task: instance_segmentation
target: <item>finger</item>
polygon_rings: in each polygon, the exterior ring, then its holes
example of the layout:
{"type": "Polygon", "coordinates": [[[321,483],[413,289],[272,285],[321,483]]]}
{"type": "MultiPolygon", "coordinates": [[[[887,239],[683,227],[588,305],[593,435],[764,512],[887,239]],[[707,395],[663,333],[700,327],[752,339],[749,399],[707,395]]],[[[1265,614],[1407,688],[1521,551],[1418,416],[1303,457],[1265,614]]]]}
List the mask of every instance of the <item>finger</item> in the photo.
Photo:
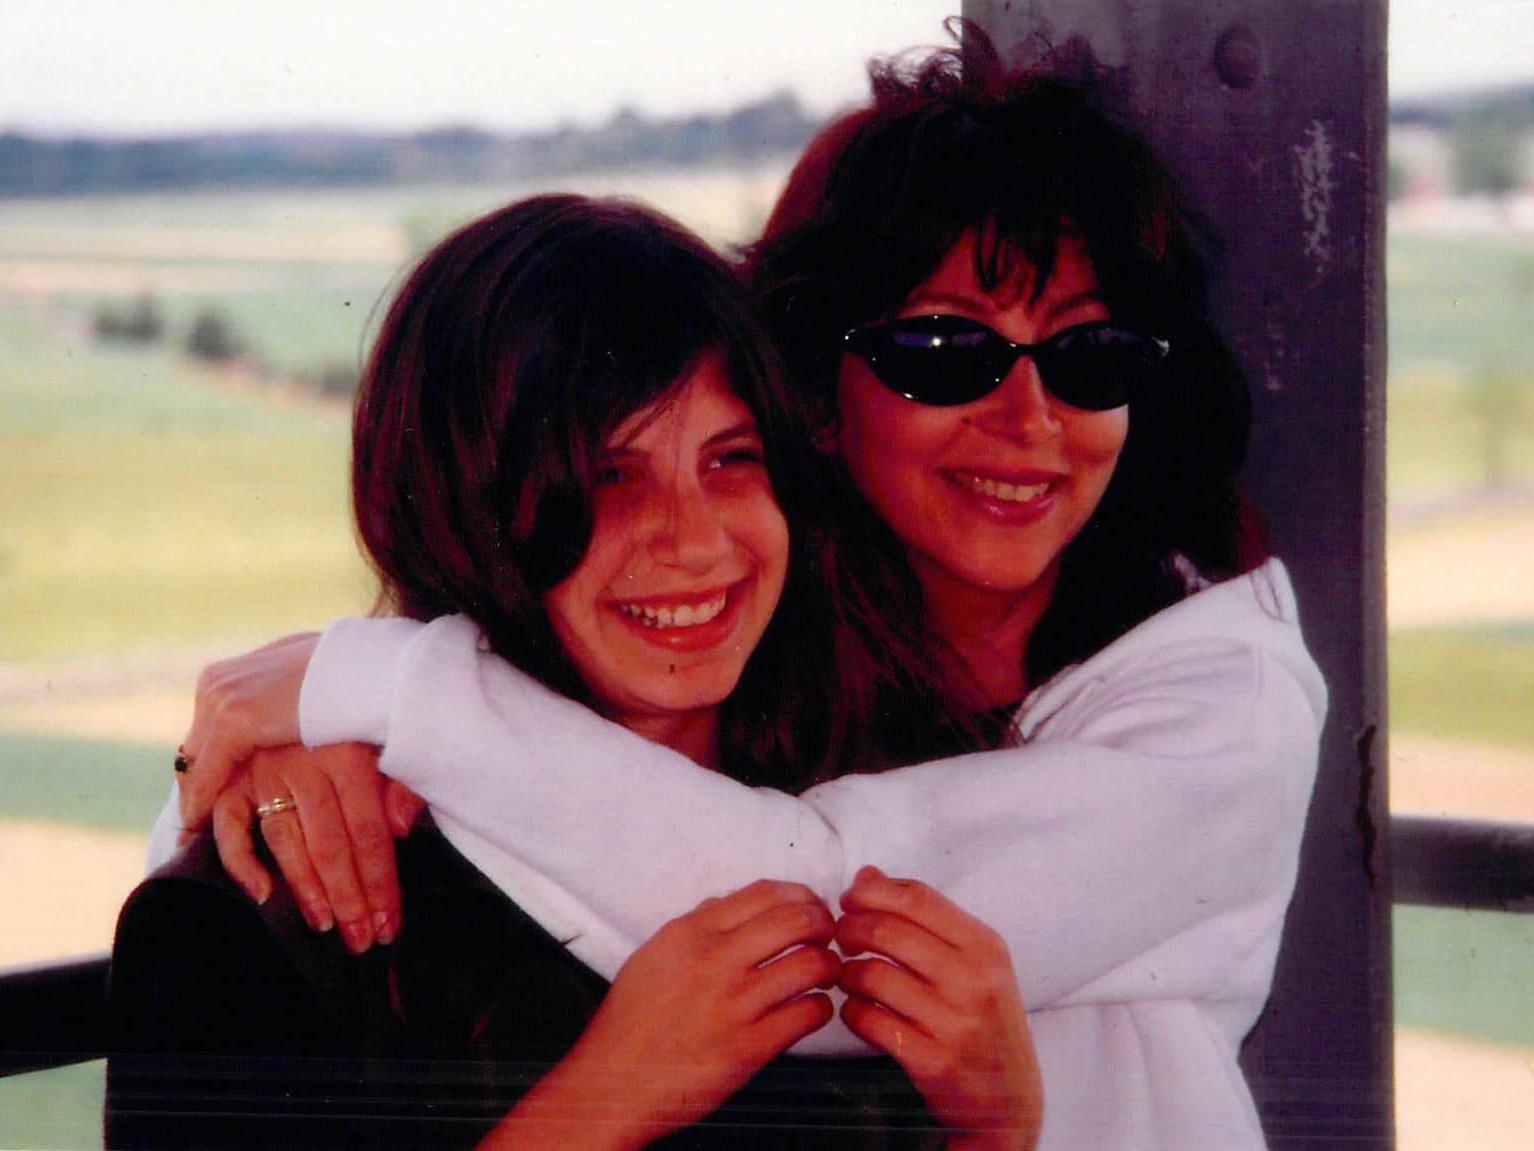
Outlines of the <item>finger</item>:
{"type": "Polygon", "coordinates": [[[391,830],[398,839],[409,835],[426,804],[424,800],[399,781],[385,777],[384,806],[391,830]]]}
{"type": "Polygon", "coordinates": [[[936,1042],[911,1020],[904,1018],[876,1003],[856,997],[849,997],[841,1006],[841,1021],[859,1038],[896,1059],[919,1084],[925,1073],[942,1055],[936,1042]]]}
{"type": "Polygon", "coordinates": [[[928,885],[917,880],[891,878],[875,867],[866,866],[856,874],[853,885],[840,897],[843,911],[867,911],[892,913],[912,921],[955,947],[968,947],[990,932],[984,924],[928,885]]]}
{"type": "Polygon", "coordinates": [[[297,812],[289,810],[259,820],[259,830],[284,877],[305,920],[314,931],[323,932],[331,930],[336,922],[322,883],[311,862],[297,812]]]}
{"type": "Polygon", "coordinates": [[[826,947],[805,946],[794,950],[750,973],[740,995],[740,1005],[752,1018],[758,1018],[782,1004],[817,989],[824,990],[836,984],[841,965],[839,957],[826,947]]]}
{"type": "Polygon", "coordinates": [[[704,911],[701,923],[709,929],[721,932],[731,931],[766,911],[782,904],[793,903],[815,903],[824,906],[818,895],[805,885],[764,878],[717,900],[706,900],[699,908],[704,911]]]}
{"type": "Polygon", "coordinates": [[[340,802],[329,777],[308,759],[315,754],[299,746],[256,754],[252,764],[260,795],[261,773],[254,770],[258,764],[280,765],[281,781],[272,794],[291,793],[297,802],[297,811],[303,843],[345,944],[355,954],[366,950],[374,941],[367,902],[354,863],[351,843],[340,802]]]}
{"type": "Polygon", "coordinates": [[[887,957],[931,983],[941,982],[962,959],[962,953],[924,927],[900,915],[881,912],[853,911],[844,914],[836,926],[836,941],[844,954],[850,956],[871,952],[887,957]]]}
{"type": "Polygon", "coordinates": [[[227,727],[220,725],[206,742],[196,747],[190,744],[185,745],[192,760],[192,768],[179,777],[179,798],[182,824],[185,829],[201,828],[210,817],[213,805],[218,796],[226,787],[236,768],[249,758],[249,750],[230,734],[227,727]]]}
{"type": "MultiPolygon", "coordinates": [[[[291,809],[259,819],[259,830],[292,892],[306,921],[316,931],[328,931],[335,925],[335,914],[322,881],[313,864],[298,812],[291,809]]],[[[279,770],[282,752],[262,752],[253,757],[249,771],[253,796],[263,801],[292,793],[288,781],[279,770]]]]}
{"type": "Polygon", "coordinates": [[[252,834],[253,806],[247,787],[238,786],[222,794],[214,805],[212,822],[215,841],[224,870],[255,903],[262,904],[270,896],[272,888],[271,876],[257,858],[252,834]]]}
{"type": "Polygon", "coordinates": [[[828,944],[835,935],[836,923],[828,909],[818,901],[812,902],[794,902],[776,905],[721,936],[723,962],[745,968],[763,964],[792,947],[805,944],[828,944]]]}
{"type": "Polygon", "coordinates": [[[811,993],[783,1004],[765,1013],[751,1028],[752,1048],[751,1053],[757,1066],[763,1065],[806,1036],[820,1029],[834,1017],[835,1009],[828,996],[818,993],[811,993]]]}
{"type": "Polygon", "coordinates": [[[935,1035],[940,1031],[939,1015],[947,1010],[943,1001],[930,984],[913,974],[881,958],[845,960],[838,978],[839,985],[851,996],[874,1002],[897,1014],[915,1022],[927,1033],[935,1035]]]}
{"type": "Polygon", "coordinates": [[[335,790],[350,841],[355,868],[369,909],[370,925],[377,941],[388,944],[395,936],[400,918],[401,900],[396,869],[396,849],[382,797],[382,777],[378,774],[376,749],[364,744],[350,743],[323,749],[315,754],[323,756],[335,790]]]}

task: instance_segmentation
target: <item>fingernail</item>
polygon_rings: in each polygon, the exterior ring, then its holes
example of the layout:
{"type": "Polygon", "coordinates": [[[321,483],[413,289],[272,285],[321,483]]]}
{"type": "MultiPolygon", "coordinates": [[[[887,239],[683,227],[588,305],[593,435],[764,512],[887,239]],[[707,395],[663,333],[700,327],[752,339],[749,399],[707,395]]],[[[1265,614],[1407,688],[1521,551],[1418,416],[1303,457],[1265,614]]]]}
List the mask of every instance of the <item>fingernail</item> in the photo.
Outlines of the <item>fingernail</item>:
{"type": "Polygon", "coordinates": [[[255,882],[251,893],[252,897],[258,905],[263,905],[270,897],[272,893],[271,880],[263,879],[255,882]]]}
{"type": "Polygon", "coordinates": [[[304,913],[306,919],[314,930],[322,932],[329,932],[334,927],[334,920],[327,905],[318,901],[305,904],[304,913]]]}
{"type": "Polygon", "coordinates": [[[389,914],[384,912],[379,912],[374,914],[372,922],[377,941],[382,944],[388,944],[393,942],[396,931],[393,917],[389,914]]]}
{"type": "Polygon", "coordinates": [[[346,946],[353,954],[359,954],[367,950],[372,941],[372,936],[366,924],[362,922],[352,922],[341,925],[341,935],[346,946]]]}
{"type": "Polygon", "coordinates": [[[885,878],[885,874],[878,868],[872,865],[863,865],[855,875],[854,882],[876,880],[885,878]]]}

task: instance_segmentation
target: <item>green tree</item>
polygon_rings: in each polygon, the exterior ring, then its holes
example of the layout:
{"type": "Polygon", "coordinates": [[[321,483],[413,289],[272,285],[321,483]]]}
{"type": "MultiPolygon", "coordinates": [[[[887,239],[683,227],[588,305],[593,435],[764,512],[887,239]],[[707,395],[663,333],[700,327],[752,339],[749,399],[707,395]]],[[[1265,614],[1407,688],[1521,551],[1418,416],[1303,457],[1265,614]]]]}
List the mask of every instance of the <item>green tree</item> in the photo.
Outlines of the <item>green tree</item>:
{"type": "Polygon", "coordinates": [[[1511,118],[1492,109],[1465,114],[1455,122],[1450,135],[1451,156],[1456,189],[1465,195],[1488,195],[1501,200],[1520,185],[1523,175],[1521,163],[1521,136],[1511,118]]]}
{"type": "Polygon", "coordinates": [[[186,340],[186,351],[193,359],[214,363],[227,362],[240,354],[241,346],[228,322],[221,313],[211,310],[206,310],[199,313],[194,320],[186,340]]]}

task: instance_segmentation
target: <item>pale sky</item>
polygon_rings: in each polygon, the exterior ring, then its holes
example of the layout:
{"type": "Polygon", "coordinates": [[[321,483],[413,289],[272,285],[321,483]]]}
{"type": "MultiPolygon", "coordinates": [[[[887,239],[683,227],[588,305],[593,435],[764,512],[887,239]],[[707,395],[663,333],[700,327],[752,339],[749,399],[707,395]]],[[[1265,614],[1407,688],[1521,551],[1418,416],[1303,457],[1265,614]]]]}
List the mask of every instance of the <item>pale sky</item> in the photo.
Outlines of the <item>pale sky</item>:
{"type": "MultiPolygon", "coordinates": [[[[940,18],[958,7],[958,0],[447,0],[413,3],[404,0],[0,0],[0,128],[145,134],[194,130],[309,125],[395,129],[457,123],[520,129],[600,122],[625,103],[655,114],[724,109],[786,86],[796,91],[809,108],[820,113],[859,99],[864,89],[863,61],[872,54],[941,40],[940,18]]],[[[1534,78],[1534,0],[1392,0],[1391,84],[1397,95],[1534,78]]]]}

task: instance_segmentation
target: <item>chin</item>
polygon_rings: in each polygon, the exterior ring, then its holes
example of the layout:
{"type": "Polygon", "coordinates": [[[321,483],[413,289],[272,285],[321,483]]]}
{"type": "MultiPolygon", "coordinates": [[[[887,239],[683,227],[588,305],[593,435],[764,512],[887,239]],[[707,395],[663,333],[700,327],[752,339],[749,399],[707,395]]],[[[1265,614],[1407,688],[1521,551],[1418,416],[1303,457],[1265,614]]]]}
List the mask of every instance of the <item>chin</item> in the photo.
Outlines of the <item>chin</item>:
{"type": "Polygon", "coordinates": [[[636,687],[632,694],[656,711],[683,712],[720,705],[733,692],[740,678],[741,669],[685,668],[678,665],[674,671],[669,667],[659,670],[636,687]]]}

